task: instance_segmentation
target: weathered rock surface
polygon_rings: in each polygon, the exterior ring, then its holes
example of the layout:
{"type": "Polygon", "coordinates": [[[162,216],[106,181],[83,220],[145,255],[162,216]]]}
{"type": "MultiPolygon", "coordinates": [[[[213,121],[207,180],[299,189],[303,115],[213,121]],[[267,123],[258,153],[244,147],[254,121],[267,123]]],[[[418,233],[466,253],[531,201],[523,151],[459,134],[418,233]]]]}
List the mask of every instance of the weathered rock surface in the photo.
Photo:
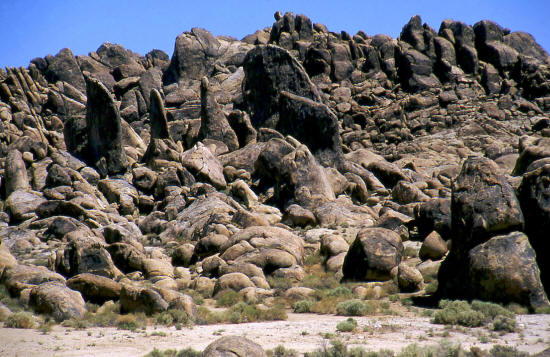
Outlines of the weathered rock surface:
{"type": "Polygon", "coordinates": [[[126,156],[122,148],[122,132],[119,111],[110,93],[101,82],[96,79],[90,77],[86,77],[87,104],[86,121],[88,137],[88,151],[90,164],[96,167],[103,175],[112,174],[117,174],[125,172],[127,167],[127,161],[126,156]]]}
{"type": "Polygon", "coordinates": [[[52,315],[57,322],[73,318],[78,319],[82,319],[86,311],[85,302],[80,293],[70,289],[60,282],[46,282],[32,288],[30,292],[29,305],[37,312],[52,315]]]}
{"type": "MultiPolygon", "coordinates": [[[[291,298],[312,298],[308,286],[312,269],[328,279],[375,281],[356,289],[357,296],[378,296],[397,291],[426,294],[422,287],[438,283],[436,298],[492,300],[524,304],[532,309],[547,304],[543,289],[549,285],[546,247],[550,121],[550,56],[529,34],[510,31],[486,19],[473,26],[445,19],[437,32],[415,15],[403,28],[399,37],[330,31],[305,16],[276,13],[274,25],[238,40],[196,28],[177,37],[172,57],[156,49],[143,56],[115,44],[105,43],[94,52],[77,57],[67,48],[55,55],[34,59],[28,67],[0,69],[0,280],[12,294],[26,299],[44,283],[59,282],[61,294],[73,295],[64,284],[81,292],[84,301],[119,300],[123,312],[155,313],[175,308],[198,317],[192,298],[178,292],[189,288],[208,298],[225,289],[237,290],[246,302],[270,304],[273,297],[282,294],[280,286],[288,284],[291,298]]],[[[55,298],[48,313],[66,308],[55,298]]]]}
{"type": "Polygon", "coordinates": [[[343,266],[344,279],[369,281],[376,280],[389,280],[392,276],[392,270],[400,264],[403,253],[403,245],[398,234],[390,230],[383,228],[363,228],[357,235],[356,239],[351,245],[345,258],[343,266]]]}
{"type": "Polygon", "coordinates": [[[206,357],[263,357],[267,356],[261,346],[243,337],[235,336],[224,336],[208,345],[202,354],[206,357]]]}

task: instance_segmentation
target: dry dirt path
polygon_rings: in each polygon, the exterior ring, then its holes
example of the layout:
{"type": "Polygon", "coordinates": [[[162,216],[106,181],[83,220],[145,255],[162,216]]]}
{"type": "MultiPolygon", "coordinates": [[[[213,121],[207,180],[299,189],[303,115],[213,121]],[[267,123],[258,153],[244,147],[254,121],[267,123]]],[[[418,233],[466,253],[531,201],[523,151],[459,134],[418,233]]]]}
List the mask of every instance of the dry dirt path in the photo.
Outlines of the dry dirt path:
{"type": "Polygon", "coordinates": [[[203,350],[209,343],[223,335],[242,335],[260,344],[267,350],[280,345],[302,352],[312,351],[329,343],[323,334],[331,334],[350,344],[361,345],[367,349],[376,351],[383,348],[398,351],[413,342],[421,345],[436,344],[445,339],[455,342],[460,342],[465,349],[473,345],[487,350],[494,344],[506,344],[515,346],[521,350],[533,353],[539,352],[547,348],[550,341],[550,315],[521,315],[517,317],[520,333],[509,333],[501,336],[493,334],[485,328],[465,329],[446,329],[445,326],[432,324],[428,317],[405,317],[383,316],[354,318],[359,322],[358,333],[336,333],[336,324],[346,318],[339,316],[290,313],[287,321],[198,326],[177,330],[173,327],[149,327],[144,331],[133,332],[108,328],[90,328],[83,330],[77,330],[56,326],[49,334],[42,334],[39,330],[0,329],[0,356],[109,356],[141,356],[155,348],[162,349],[180,349],[191,347],[197,350],[203,350]]]}

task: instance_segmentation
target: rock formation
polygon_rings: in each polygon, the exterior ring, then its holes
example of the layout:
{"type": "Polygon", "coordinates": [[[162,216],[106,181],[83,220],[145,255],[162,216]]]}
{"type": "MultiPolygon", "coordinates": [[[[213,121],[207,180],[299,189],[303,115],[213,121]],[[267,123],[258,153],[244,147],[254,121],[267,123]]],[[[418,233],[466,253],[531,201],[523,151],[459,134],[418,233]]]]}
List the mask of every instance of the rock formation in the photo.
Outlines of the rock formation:
{"type": "MultiPolygon", "coordinates": [[[[274,25],[238,40],[196,28],[177,37],[172,57],[156,49],[143,56],[108,42],[87,56],[76,56],[67,48],[56,55],[33,59],[28,67],[0,69],[0,282],[12,295],[26,297],[31,308],[60,320],[84,316],[87,302],[120,301],[121,311],[153,314],[178,308],[194,319],[198,313],[191,297],[180,292],[192,288],[207,298],[231,288],[252,301],[277,295],[277,280],[288,282],[290,296],[308,296],[306,258],[318,252],[325,277],[355,281],[382,296],[390,291],[425,294],[424,288],[438,280],[437,297],[487,300],[521,304],[533,309],[548,306],[550,268],[545,258],[550,170],[550,58],[528,33],[512,32],[489,20],[472,25],[445,19],[437,32],[415,15],[403,28],[397,40],[385,35],[336,33],[302,15],[276,13],[274,25]]],[[[242,355],[265,355],[256,345],[224,338],[208,347],[205,355],[223,355],[236,342],[242,355]]]]}

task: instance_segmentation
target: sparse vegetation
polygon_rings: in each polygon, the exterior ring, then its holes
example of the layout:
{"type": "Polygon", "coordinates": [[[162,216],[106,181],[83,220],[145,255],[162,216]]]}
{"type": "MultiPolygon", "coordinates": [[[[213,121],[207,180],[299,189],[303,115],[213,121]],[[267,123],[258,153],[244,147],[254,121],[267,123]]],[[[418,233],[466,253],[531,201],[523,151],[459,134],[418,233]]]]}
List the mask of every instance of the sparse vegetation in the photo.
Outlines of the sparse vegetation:
{"type": "Polygon", "coordinates": [[[146,318],[144,314],[127,314],[125,315],[121,315],[117,317],[116,322],[117,329],[128,330],[135,332],[138,329],[144,327],[146,324],[146,318]]]}
{"type": "Polygon", "coordinates": [[[497,345],[495,345],[491,348],[490,353],[491,357],[528,357],[529,355],[528,353],[522,352],[517,350],[517,348],[509,346],[497,345]]]}
{"type": "Polygon", "coordinates": [[[35,317],[31,313],[27,312],[16,312],[8,316],[5,322],[5,327],[12,328],[26,329],[30,329],[35,328],[37,323],[35,317]]]}
{"type": "Polygon", "coordinates": [[[369,314],[373,314],[377,312],[378,308],[378,302],[374,301],[363,301],[355,299],[353,300],[349,300],[338,303],[336,310],[338,315],[349,316],[363,316],[369,314]]]}
{"type": "Polygon", "coordinates": [[[202,356],[202,352],[197,351],[191,348],[188,348],[178,351],[171,349],[162,351],[155,348],[155,349],[144,356],[145,357],[200,357],[202,356]]]}
{"type": "Polygon", "coordinates": [[[214,312],[205,307],[199,307],[196,323],[200,325],[219,323],[240,323],[262,321],[286,320],[287,315],[283,305],[276,305],[272,307],[261,308],[254,304],[249,304],[245,302],[240,302],[235,305],[222,312],[214,312]]]}
{"type": "Polygon", "coordinates": [[[242,301],[242,296],[237,292],[233,290],[229,289],[228,289],[218,293],[216,297],[216,306],[221,307],[229,307],[234,305],[241,301],[242,301]]]}
{"type": "Polygon", "coordinates": [[[341,332],[351,332],[355,330],[357,328],[358,324],[356,320],[352,318],[349,318],[337,324],[336,329],[341,332]]]}
{"type": "Polygon", "coordinates": [[[301,300],[294,303],[293,308],[293,312],[298,313],[307,313],[311,312],[312,307],[314,306],[315,302],[311,300],[301,300]]]}
{"type": "Polygon", "coordinates": [[[433,322],[437,324],[458,325],[468,327],[476,327],[483,326],[489,323],[493,322],[493,329],[500,331],[515,331],[515,326],[514,313],[497,304],[479,301],[475,301],[470,304],[465,301],[456,301],[442,300],[440,303],[441,310],[435,312],[433,322]]]}
{"type": "Polygon", "coordinates": [[[286,349],[284,346],[280,345],[271,350],[267,350],[266,352],[267,356],[272,357],[297,357],[299,356],[298,352],[292,349],[286,349]]]}

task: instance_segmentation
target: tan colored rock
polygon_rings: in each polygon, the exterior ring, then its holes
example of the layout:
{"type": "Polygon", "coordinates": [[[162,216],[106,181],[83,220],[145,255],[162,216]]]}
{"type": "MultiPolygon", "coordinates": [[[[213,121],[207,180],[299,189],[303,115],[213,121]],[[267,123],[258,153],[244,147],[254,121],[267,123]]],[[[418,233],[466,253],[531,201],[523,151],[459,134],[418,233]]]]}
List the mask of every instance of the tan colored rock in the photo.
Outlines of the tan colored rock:
{"type": "Polygon", "coordinates": [[[428,235],[423,242],[419,252],[419,257],[423,260],[427,260],[429,259],[434,260],[438,260],[442,259],[447,252],[447,244],[437,232],[434,231],[428,235]]]}
{"type": "Polygon", "coordinates": [[[181,161],[184,166],[192,172],[196,174],[197,178],[206,180],[213,184],[217,189],[223,189],[227,186],[223,173],[223,168],[220,162],[210,151],[205,145],[199,142],[192,148],[184,152],[181,156],[181,161]]]}
{"type": "Polygon", "coordinates": [[[122,288],[121,284],[111,279],[93,274],[83,273],[70,278],[67,282],[68,287],[81,293],[85,300],[100,304],[110,300],[119,300],[121,289],[122,288]]]}
{"type": "Polygon", "coordinates": [[[57,322],[73,318],[78,319],[83,318],[86,311],[84,300],[79,292],[70,289],[60,282],[53,281],[46,282],[32,288],[29,297],[29,304],[37,313],[44,313],[52,315],[57,322]]]}
{"type": "Polygon", "coordinates": [[[237,273],[232,273],[226,274],[220,277],[216,283],[214,290],[214,294],[227,289],[238,291],[248,287],[255,287],[254,283],[244,274],[236,272],[237,273]]]}
{"type": "Polygon", "coordinates": [[[205,357],[268,357],[261,346],[243,337],[233,336],[225,336],[213,342],[204,350],[203,355],[205,357]]]}
{"type": "Polygon", "coordinates": [[[398,267],[398,272],[397,276],[398,280],[398,284],[401,292],[415,292],[421,290],[423,287],[423,277],[419,270],[414,267],[412,267],[402,262],[398,267]]]}

